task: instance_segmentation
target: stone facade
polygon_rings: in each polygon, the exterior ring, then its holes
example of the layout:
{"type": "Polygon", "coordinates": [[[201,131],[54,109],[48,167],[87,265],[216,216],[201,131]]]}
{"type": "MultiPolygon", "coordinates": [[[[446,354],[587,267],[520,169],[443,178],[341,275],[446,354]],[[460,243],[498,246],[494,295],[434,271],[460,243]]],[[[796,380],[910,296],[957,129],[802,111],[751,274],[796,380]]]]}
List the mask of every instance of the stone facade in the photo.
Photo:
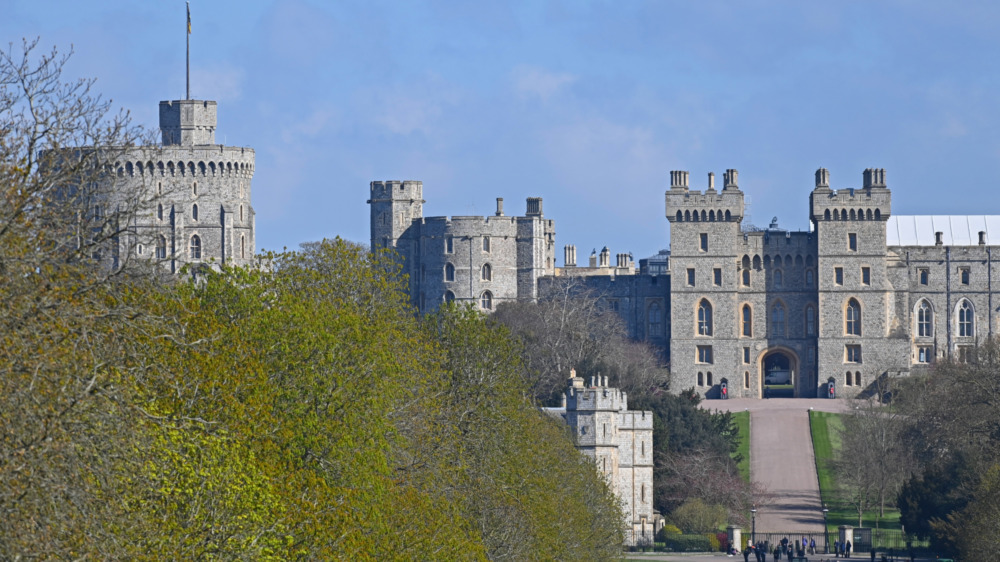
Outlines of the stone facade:
{"type": "Polygon", "coordinates": [[[505,299],[536,299],[539,288],[571,277],[621,315],[632,337],[660,347],[671,368],[673,390],[692,388],[707,398],[719,398],[724,382],[731,397],[761,397],[774,389],[799,397],[831,397],[854,396],[879,377],[903,375],[945,358],[961,359],[999,327],[994,287],[1000,287],[1000,273],[993,267],[990,235],[1000,232],[1000,216],[894,216],[884,169],[865,169],[860,187],[832,190],[828,170],[819,169],[810,192],[810,231],[790,232],[780,228],[776,220],[766,229],[744,224],[744,199],[736,170],[726,170],[721,190],[710,173],[705,191],[690,189],[688,171],[673,171],[664,207],[671,228],[670,249],[634,264],[630,254],[593,251],[587,266],[577,266],[576,246],[565,246],[564,267],[554,268],[554,225],[539,214],[516,218],[488,217],[420,218],[421,186],[419,182],[372,183],[372,247],[396,247],[407,259],[412,292],[422,311],[432,310],[451,290],[457,300],[473,301],[488,289],[505,299]],[[476,274],[487,260],[508,272],[504,282],[481,283],[476,274]],[[488,255],[478,248],[486,236],[507,238],[488,255]],[[446,281],[448,263],[455,267],[455,281],[446,281]],[[447,236],[453,236],[454,252],[445,252],[447,236]]]}
{"type": "Polygon", "coordinates": [[[537,298],[539,278],[554,274],[554,221],[543,217],[541,198],[528,198],[525,216],[504,216],[503,199],[497,199],[496,216],[423,217],[422,181],[375,181],[370,184],[371,244],[372,250],[393,249],[402,260],[403,271],[408,276],[411,299],[422,313],[433,312],[443,302],[473,303],[484,310],[493,310],[500,302],[537,298]]]}
{"type": "Polygon", "coordinates": [[[560,417],[566,421],[575,437],[578,449],[594,461],[599,472],[606,477],[611,487],[622,503],[627,531],[626,545],[650,544],[663,523],[660,516],[653,508],[653,420],[651,411],[629,411],[626,394],[618,389],[607,386],[607,377],[592,379],[588,385],[571,370],[568,387],[564,395],[562,407],[546,409],[549,413],[560,417]]]}
{"type": "Polygon", "coordinates": [[[216,105],[215,101],[177,100],[160,102],[160,126],[163,144],[125,149],[115,154],[114,173],[107,178],[104,195],[93,211],[95,215],[105,214],[126,217],[129,222],[106,258],[115,269],[125,260],[134,258],[155,260],[174,273],[186,263],[248,265],[253,261],[255,242],[255,213],[251,203],[251,185],[256,157],[252,148],[224,146],[215,143],[216,105]]]}

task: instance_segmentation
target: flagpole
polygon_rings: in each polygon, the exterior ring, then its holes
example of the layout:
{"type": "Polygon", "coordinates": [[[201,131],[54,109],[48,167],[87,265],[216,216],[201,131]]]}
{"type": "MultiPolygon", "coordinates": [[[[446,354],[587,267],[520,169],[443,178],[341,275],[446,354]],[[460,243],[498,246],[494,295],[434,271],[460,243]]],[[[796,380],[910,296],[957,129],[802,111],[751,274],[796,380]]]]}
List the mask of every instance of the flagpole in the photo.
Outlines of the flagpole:
{"type": "Polygon", "coordinates": [[[186,40],[186,99],[190,101],[190,34],[191,30],[190,9],[190,3],[187,1],[187,17],[186,40]]]}

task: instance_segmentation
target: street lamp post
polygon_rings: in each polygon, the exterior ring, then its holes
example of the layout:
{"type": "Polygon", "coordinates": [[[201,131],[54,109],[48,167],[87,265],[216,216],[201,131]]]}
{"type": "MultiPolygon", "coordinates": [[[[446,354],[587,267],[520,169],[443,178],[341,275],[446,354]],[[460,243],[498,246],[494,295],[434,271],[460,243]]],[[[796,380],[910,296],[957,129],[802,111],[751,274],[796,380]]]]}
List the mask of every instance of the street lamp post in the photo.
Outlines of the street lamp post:
{"type": "Polygon", "coordinates": [[[751,544],[756,545],[755,530],[755,517],[757,510],[755,507],[751,509],[752,517],[752,523],[751,544]]]}
{"type": "Polygon", "coordinates": [[[824,506],[822,510],[824,518],[824,554],[829,554],[828,528],[827,521],[827,515],[829,510],[824,506]]]}

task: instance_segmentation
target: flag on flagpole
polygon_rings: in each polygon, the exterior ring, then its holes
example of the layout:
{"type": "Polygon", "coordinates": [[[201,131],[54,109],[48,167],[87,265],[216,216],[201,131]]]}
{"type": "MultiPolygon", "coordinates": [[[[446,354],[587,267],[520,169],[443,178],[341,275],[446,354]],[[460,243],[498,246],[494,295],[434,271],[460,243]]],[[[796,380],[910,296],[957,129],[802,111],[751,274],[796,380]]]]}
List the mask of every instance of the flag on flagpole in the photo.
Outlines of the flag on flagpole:
{"type": "Polygon", "coordinates": [[[187,5],[187,32],[190,36],[191,32],[191,23],[190,6],[188,2],[187,5]]]}

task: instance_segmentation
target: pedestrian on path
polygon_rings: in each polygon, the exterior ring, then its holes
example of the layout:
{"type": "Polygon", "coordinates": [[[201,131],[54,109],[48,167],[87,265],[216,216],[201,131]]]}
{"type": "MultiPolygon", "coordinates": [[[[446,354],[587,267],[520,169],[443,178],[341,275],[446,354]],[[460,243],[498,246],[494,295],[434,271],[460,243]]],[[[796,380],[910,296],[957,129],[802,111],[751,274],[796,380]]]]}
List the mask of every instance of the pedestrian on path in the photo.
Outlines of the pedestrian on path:
{"type": "Polygon", "coordinates": [[[851,553],[852,545],[850,540],[849,539],[846,543],[846,557],[849,558],[851,553]]]}

